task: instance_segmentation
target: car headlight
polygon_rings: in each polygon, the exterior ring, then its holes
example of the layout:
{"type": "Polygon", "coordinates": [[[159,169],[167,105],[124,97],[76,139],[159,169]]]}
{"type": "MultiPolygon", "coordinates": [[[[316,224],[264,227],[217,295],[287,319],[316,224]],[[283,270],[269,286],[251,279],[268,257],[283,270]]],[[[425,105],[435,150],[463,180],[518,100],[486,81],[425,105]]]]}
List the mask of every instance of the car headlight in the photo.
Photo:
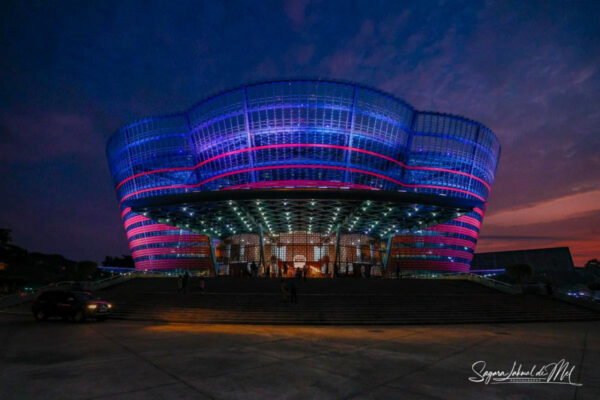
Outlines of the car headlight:
{"type": "Polygon", "coordinates": [[[97,307],[97,305],[95,304],[90,304],[86,307],[88,307],[88,309],[96,309],[97,307]]]}

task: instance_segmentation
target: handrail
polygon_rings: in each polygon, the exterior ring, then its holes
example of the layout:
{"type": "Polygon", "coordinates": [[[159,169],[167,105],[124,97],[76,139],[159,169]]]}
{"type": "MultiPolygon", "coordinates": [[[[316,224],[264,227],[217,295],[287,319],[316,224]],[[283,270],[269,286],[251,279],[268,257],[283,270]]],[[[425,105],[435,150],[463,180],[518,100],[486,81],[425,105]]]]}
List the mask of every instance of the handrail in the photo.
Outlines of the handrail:
{"type": "Polygon", "coordinates": [[[474,274],[468,273],[466,275],[468,279],[479,283],[484,285],[509,294],[520,294],[524,292],[521,286],[513,285],[508,283],[474,274]]]}
{"type": "Polygon", "coordinates": [[[497,280],[469,272],[465,273],[447,273],[435,273],[435,276],[421,275],[404,275],[403,278],[409,279],[413,278],[420,279],[465,279],[481,280],[492,283],[509,288],[514,288],[515,286],[509,283],[497,280]]]}
{"type": "Polygon", "coordinates": [[[467,275],[473,278],[477,279],[484,280],[495,283],[496,284],[507,287],[514,287],[514,285],[508,283],[483,276],[477,274],[469,273],[467,275]]]}

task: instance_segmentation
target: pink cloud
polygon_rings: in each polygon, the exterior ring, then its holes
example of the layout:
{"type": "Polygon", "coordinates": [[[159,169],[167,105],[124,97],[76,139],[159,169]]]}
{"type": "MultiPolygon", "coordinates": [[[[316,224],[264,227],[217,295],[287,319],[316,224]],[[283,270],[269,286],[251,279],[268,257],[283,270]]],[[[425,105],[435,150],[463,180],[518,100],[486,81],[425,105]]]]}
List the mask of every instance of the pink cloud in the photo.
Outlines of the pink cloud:
{"type": "Polygon", "coordinates": [[[586,213],[574,215],[566,219],[523,225],[507,226],[488,224],[487,218],[484,219],[481,234],[477,246],[477,252],[496,251],[565,246],[570,248],[576,266],[583,266],[587,260],[600,257],[600,209],[586,213]]]}
{"type": "Polygon", "coordinates": [[[578,215],[600,210],[600,189],[587,192],[564,196],[535,204],[530,206],[494,213],[486,218],[486,225],[507,226],[515,226],[535,224],[559,221],[571,218],[578,215]]]}

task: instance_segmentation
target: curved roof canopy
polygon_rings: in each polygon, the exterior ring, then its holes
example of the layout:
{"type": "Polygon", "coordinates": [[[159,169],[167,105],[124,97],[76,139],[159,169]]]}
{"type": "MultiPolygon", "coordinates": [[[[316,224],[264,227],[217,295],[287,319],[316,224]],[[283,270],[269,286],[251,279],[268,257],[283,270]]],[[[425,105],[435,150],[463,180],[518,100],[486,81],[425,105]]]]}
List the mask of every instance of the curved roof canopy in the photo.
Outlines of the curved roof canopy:
{"type": "Polygon", "coordinates": [[[339,229],[344,233],[357,233],[380,237],[385,237],[412,230],[422,229],[448,221],[483,205],[479,201],[425,194],[363,190],[301,189],[271,189],[267,190],[231,190],[208,192],[194,192],[126,201],[126,205],[134,211],[162,223],[218,238],[222,238],[241,233],[277,233],[301,231],[328,234],[334,233],[339,229]]]}

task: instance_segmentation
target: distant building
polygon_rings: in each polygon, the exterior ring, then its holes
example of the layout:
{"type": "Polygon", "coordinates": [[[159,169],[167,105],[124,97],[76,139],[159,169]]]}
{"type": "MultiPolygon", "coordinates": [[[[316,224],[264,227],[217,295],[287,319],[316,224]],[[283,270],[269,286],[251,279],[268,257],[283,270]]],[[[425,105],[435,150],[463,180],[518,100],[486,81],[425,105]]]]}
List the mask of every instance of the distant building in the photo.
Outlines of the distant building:
{"type": "Polygon", "coordinates": [[[580,275],[575,268],[570,251],[568,247],[555,247],[549,248],[519,250],[479,253],[475,253],[471,266],[471,272],[476,273],[480,270],[485,270],[502,269],[515,264],[527,264],[531,266],[533,270],[533,275],[538,278],[546,278],[551,281],[558,282],[569,283],[578,281],[580,275]]]}

